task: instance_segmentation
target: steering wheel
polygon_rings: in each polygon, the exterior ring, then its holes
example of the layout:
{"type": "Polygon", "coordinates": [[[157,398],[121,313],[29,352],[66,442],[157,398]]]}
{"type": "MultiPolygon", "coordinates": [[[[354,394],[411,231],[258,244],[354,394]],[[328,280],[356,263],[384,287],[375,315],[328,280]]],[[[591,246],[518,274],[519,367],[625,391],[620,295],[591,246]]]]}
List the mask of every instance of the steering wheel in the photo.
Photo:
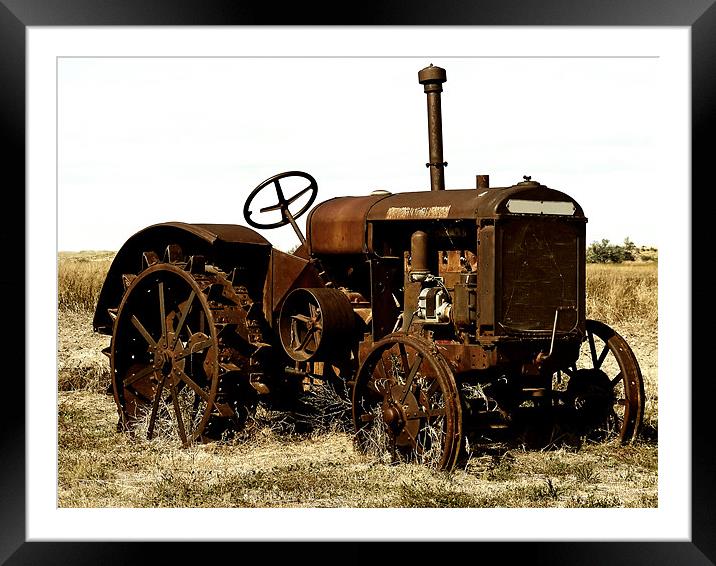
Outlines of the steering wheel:
{"type": "Polygon", "coordinates": [[[257,186],[250,194],[245,202],[243,214],[246,221],[249,225],[256,228],[269,229],[281,227],[290,223],[295,224],[295,219],[301,216],[308,210],[315,200],[317,195],[317,184],[314,178],[310,175],[304,172],[298,171],[288,171],[273,176],[267,179],[257,186]],[[279,222],[262,224],[251,219],[252,212],[250,208],[251,203],[260,191],[271,184],[274,185],[278,200],[277,204],[259,209],[259,214],[277,210],[281,210],[282,218],[279,222]],[[309,181],[309,186],[290,197],[286,198],[279,182],[281,178],[294,177],[303,177],[309,181]],[[301,210],[294,214],[290,212],[289,206],[309,191],[311,192],[309,200],[301,210]]]}

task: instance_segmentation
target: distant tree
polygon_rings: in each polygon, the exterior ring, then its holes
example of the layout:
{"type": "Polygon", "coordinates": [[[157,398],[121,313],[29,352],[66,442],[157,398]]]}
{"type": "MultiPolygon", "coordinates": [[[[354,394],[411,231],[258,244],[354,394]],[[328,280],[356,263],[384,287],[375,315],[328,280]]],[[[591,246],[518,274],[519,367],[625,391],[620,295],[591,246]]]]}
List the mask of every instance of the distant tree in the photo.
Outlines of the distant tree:
{"type": "Polygon", "coordinates": [[[603,239],[599,242],[594,242],[586,249],[586,261],[589,263],[620,263],[626,259],[627,253],[624,246],[613,244],[607,239],[603,239]]]}
{"type": "Polygon", "coordinates": [[[637,254],[637,248],[635,244],[631,241],[629,237],[626,237],[622,246],[624,255],[623,261],[635,261],[637,254]]]}

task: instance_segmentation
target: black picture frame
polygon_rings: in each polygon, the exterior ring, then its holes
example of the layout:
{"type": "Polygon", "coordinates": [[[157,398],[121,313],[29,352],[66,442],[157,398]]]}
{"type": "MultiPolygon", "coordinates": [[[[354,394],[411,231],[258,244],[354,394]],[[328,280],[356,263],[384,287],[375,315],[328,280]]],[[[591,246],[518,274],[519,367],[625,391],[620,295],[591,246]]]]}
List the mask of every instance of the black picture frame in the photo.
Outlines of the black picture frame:
{"type": "MultiPolygon", "coordinates": [[[[25,382],[15,376],[24,375],[24,357],[17,346],[24,335],[24,312],[19,308],[33,299],[24,292],[25,239],[24,207],[25,165],[25,35],[28,26],[204,25],[320,24],[333,25],[498,25],[631,26],[686,26],[691,28],[692,64],[692,187],[705,187],[710,157],[712,110],[716,96],[716,8],[713,0],[624,0],[620,2],[601,0],[484,1],[437,3],[427,1],[363,3],[348,11],[342,2],[327,6],[299,3],[280,8],[227,0],[123,0],[0,0],[0,118],[5,148],[0,154],[6,195],[14,196],[13,212],[0,221],[4,268],[0,277],[5,318],[13,323],[0,325],[6,358],[21,367],[5,372],[2,391],[6,399],[1,412],[2,464],[0,475],[0,560],[9,564],[118,564],[142,562],[187,563],[193,560],[246,559],[257,554],[246,548],[250,543],[25,542],[25,402],[25,382]]],[[[527,564],[712,564],[716,563],[716,452],[711,436],[715,429],[709,410],[715,392],[714,379],[706,372],[697,373],[685,362],[683,380],[691,383],[692,405],[692,532],[690,542],[559,542],[559,533],[555,533],[555,542],[448,543],[462,545],[447,552],[441,543],[412,551],[425,561],[434,553],[449,561],[460,560],[463,554],[475,553],[474,559],[527,564]]],[[[288,549],[280,545],[262,545],[258,550],[262,561],[282,558],[284,551],[314,559],[326,555],[341,560],[352,553],[350,546],[361,546],[363,559],[370,560],[370,543],[350,542],[328,553],[304,547],[288,549]]],[[[703,351],[705,337],[692,322],[692,327],[680,329],[692,337],[692,352],[703,351]]],[[[692,277],[692,297],[709,300],[701,279],[692,277]]],[[[32,345],[26,341],[24,347],[26,357],[32,345]]],[[[347,532],[354,533],[357,526],[347,525],[347,532]]],[[[698,194],[692,188],[692,204],[698,194]]],[[[699,226],[692,214],[692,226],[699,226]]]]}

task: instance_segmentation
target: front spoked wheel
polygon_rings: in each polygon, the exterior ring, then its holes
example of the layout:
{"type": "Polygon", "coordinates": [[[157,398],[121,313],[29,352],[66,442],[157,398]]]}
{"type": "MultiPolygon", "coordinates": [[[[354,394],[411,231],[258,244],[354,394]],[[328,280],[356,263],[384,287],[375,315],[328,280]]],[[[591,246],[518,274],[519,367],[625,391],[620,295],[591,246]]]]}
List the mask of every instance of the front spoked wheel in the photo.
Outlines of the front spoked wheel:
{"type": "Polygon", "coordinates": [[[592,320],[586,320],[586,334],[577,363],[563,370],[569,377],[566,390],[562,397],[566,405],[575,415],[578,426],[587,438],[597,441],[617,438],[623,443],[629,443],[636,439],[641,429],[645,402],[644,384],[640,368],[636,357],[624,338],[606,324],[592,320]]]}
{"type": "Polygon", "coordinates": [[[394,461],[416,462],[436,469],[449,470],[455,466],[460,449],[462,427],[460,402],[454,377],[443,357],[435,349],[433,344],[422,339],[401,334],[393,334],[376,343],[359,370],[353,394],[353,415],[357,445],[364,453],[388,453],[394,461]]]}

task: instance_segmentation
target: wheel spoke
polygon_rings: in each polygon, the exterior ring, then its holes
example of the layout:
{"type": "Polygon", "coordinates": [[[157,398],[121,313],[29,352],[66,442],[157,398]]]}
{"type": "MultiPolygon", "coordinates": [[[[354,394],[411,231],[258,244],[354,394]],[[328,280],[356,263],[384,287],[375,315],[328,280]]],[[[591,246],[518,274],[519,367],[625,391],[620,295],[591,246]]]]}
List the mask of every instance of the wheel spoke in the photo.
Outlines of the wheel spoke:
{"type": "Polygon", "coordinates": [[[391,375],[386,367],[385,362],[383,355],[383,353],[381,353],[381,355],[380,359],[383,372],[383,375],[386,381],[395,381],[394,376],[391,376],[391,375]]]}
{"type": "Polygon", "coordinates": [[[186,302],[186,306],[181,315],[179,322],[175,331],[175,335],[173,345],[172,343],[172,348],[176,345],[181,331],[188,315],[191,310],[193,302],[195,296],[195,292],[193,288],[186,302]]]}
{"type": "Polygon", "coordinates": [[[166,337],[166,315],[165,311],[164,288],[164,283],[159,281],[159,303],[161,322],[161,337],[164,338],[166,337]]]}
{"type": "Polygon", "coordinates": [[[262,213],[278,210],[282,210],[282,216],[287,204],[281,187],[277,178],[274,183],[277,195],[278,203],[275,205],[268,206],[260,209],[259,212],[262,213]]]}
{"type": "Polygon", "coordinates": [[[275,187],[278,199],[278,203],[281,205],[285,205],[286,204],[286,200],[284,195],[280,184],[278,179],[277,178],[274,182],[275,187]]]}
{"type": "Polygon", "coordinates": [[[177,369],[177,374],[182,381],[183,381],[203,399],[208,402],[211,396],[200,386],[187,374],[181,369],[177,369]]]}
{"type": "Polygon", "coordinates": [[[405,401],[412,385],[414,379],[423,360],[423,356],[422,352],[418,352],[416,356],[413,364],[410,368],[400,403],[402,405],[405,401]]]}
{"type": "Polygon", "coordinates": [[[398,346],[399,348],[402,367],[403,374],[406,375],[408,374],[410,367],[404,343],[399,343],[398,346]]]}
{"type": "MultiPolygon", "coordinates": [[[[309,329],[303,339],[299,345],[296,349],[298,351],[305,351],[306,346],[307,346],[309,341],[314,335],[313,329],[309,329]]],[[[314,339],[314,345],[315,343],[315,337],[314,339]]]]}
{"type": "Polygon", "coordinates": [[[131,385],[137,381],[151,374],[155,371],[153,366],[149,365],[131,376],[123,381],[123,385],[125,388],[131,385]]]}
{"type": "Polygon", "coordinates": [[[287,206],[291,204],[297,200],[306,193],[311,190],[311,186],[309,186],[288,199],[286,202],[287,206]]]}
{"type": "Polygon", "coordinates": [[[408,420],[427,419],[436,417],[445,416],[446,412],[444,408],[438,408],[436,409],[430,409],[418,411],[409,414],[407,417],[408,420]]]}
{"type": "Polygon", "coordinates": [[[142,336],[152,348],[156,348],[157,344],[156,342],[135,315],[132,315],[131,320],[132,323],[142,336]]]}
{"type": "Polygon", "coordinates": [[[181,409],[179,403],[177,387],[175,382],[172,382],[171,385],[172,399],[175,415],[177,421],[178,431],[181,440],[184,445],[188,444],[187,443],[187,437],[186,432],[184,427],[183,418],[181,414],[181,409]]]}
{"type": "Polygon", "coordinates": [[[614,378],[610,380],[612,389],[614,389],[622,379],[622,372],[620,371],[614,378]]]}
{"type": "Polygon", "coordinates": [[[305,323],[310,323],[311,321],[310,317],[307,316],[302,314],[294,314],[296,315],[291,315],[291,318],[298,321],[305,323]]]}
{"type": "Polygon", "coordinates": [[[151,440],[158,412],[159,405],[161,398],[162,391],[165,383],[166,377],[164,374],[157,387],[152,405],[148,427],[147,432],[147,439],[151,440]]]}
{"type": "Polygon", "coordinates": [[[187,357],[192,354],[200,352],[213,345],[213,340],[202,333],[197,333],[192,335],[188,342],[186,347],[177,355],[175,356],[175,360],[178,361],[187,357]]]}
{"type": "Polygon", "coordinates": [[[199,395],[195,395],[194,397],[194,401],[192,405],[192,412],[191,416],[193,424],[194,423],[196,423],[196,418],[199,406],[201,401],[201,397],[199,395]]]}
{"type": "Polygon", "coordinates": [[[589,345],[592,359],[593,367],[597,369],[597,359],[596,348],[594,340],[594,337],[592,332],[588,330],[587,332],[588,336],[589,345]]]}
{"type": "Polygon", "coordinates": [[[596,366],[596,369],[600,369],[609,352],[609,348],[607,343],[606,345],[606,342],[597,360],[596,366]]]}
{"type": "Polygon", "coordinates": [[[427,394],[428,398],[430,398],[433,394],[437,392],[440,387],[440,384],[437,378],[433,377],[432,376],[431,383],[427,389],[425,390],[427,394]]]}

